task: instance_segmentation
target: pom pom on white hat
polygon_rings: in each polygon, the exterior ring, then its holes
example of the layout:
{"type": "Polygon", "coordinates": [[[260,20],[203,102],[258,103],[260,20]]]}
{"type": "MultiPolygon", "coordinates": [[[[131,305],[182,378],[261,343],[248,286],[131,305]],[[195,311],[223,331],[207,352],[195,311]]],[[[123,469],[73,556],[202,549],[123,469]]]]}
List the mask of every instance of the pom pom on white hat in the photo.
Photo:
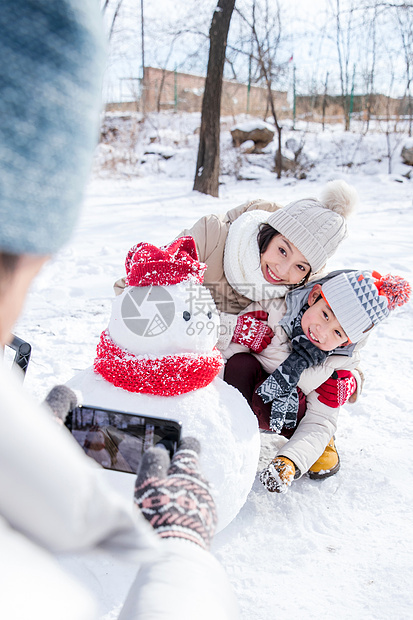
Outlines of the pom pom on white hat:
{"type": "Polygon", "coordinates": [[[344,181],[336,180],[328,183],[324,189],[320,200],[312,198],[303,199],[293,202],[271,214],[266,222],[292,242],[295,246],[305,257],[309,263],[313,273],[320,270],[334,253],[339,245],[347,236],[346,218],[353,212],[358,200],[356,190],[344,181]]]}

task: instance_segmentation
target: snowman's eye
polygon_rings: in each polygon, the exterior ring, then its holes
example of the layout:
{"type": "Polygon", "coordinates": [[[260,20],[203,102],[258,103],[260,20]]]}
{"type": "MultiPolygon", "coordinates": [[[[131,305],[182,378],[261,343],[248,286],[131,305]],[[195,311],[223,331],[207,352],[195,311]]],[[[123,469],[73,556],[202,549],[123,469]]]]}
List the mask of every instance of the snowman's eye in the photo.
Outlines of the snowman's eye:
{"type": "Polygon", "coordinates": [[[185,321],[189,321],[191,317],[190,313],[188,311],[184,311],[183,314],[183,318],[185,321]]]}
{"type": "Polygon", "coordinates": [[[207,314],[207,318],[210,319],[212,318],[212,313],[210,310],[207,314]]]}

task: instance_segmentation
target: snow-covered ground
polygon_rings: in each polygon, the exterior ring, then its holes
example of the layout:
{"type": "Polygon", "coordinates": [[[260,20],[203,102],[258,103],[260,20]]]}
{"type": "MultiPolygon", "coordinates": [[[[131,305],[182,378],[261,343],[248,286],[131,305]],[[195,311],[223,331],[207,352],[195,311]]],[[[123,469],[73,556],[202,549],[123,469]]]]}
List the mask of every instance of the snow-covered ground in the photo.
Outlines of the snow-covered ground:
{"type": "MultiPolygon", "coordinates": [[[[304,150],[317,161],[303,181],[287,176],[278,181],[268,167],[272,155],[242,157],[231,148],[229,131],[222,135],[224,170],[229,171],[234,162],[251,181],[236,181],[232,175],[223,175],[219,200],[192,191],[198,135],[194,134],[195,119],[166,115],[151,120],[151,128],[138,126],[138,147],[125,149],[126,162],[118,166],[113,145],[99,150],[99,164],[111,151],[112,165],[98,172],[98,165],[89,186],[81,221],[72,242],[45,267],[32,289],[23,315],[14,332],[32,344],[33,352],[25,383],[40,401],[55,384],[68,381],[76,372],[91,365],[100,333],[110,318],[113,281],[124,274],[124,258],[130,247],[141,240],[163,245],[204,214],[224,211],[252,198],[261,197],[285,204],[297,198],[319,195],[325,182],[338,176],[355,185],[360,197],[359,211],[349,222],[350,235],[330,263],[331,269],[342,267],[368,268],[402,275],[413,283],[413,224],[412,183],[404,175],[410,169],[402,164],[399,155],[402,144],[400,136],[394,135],[393,175],[387,175],[386,138],[380,133],[362,139],[354,134],[343,134],[339,127],[323,133],[313,131],[307,135],[304,150]],[[159,152],[143,155],[152,138],[159,152]],[[164,149],[168,152],[169,160],[158,154],[164,149]],[[139,176],[129,175],[134,164],[139,176]]],[[[366,378],[363,395],[356,404],[342,408],[336,440],[342,464],[340,473],[320,483],[304,477],[294,483],[286,495],[269,494],[257,479],[243,508],[233,522],[215,537],[212,550],[224,565],[236,591],[244,620],[271,620],[277,618],[308,620],[331,616],[340,619],[406,620],[413,618],[413,468],[411,454],[413,446],[412,386],[413,366],[413,300],[376,329],[363,353],[363,368],[366,378]]],[[[95,592],[100,602],[102,620],[115,620],[126,591],[134,575],[134,567],[120,563],[107,554],[94,559],[62,558],[62,562],[95,592]]],[[[263,435],[262,463],[270,459],[281,439],[263,435]]]]}

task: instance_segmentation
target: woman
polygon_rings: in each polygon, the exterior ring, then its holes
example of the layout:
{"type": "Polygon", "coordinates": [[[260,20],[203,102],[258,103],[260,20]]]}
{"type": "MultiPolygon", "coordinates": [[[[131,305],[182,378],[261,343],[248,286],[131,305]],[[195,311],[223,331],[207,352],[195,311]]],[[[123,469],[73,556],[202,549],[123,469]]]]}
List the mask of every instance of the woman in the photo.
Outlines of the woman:
{"type": "MultiPolygon", "coordinates": [[[[196,466],[199,445],[184,439],[176,455],[175,470],[181,468],[190,482],[192,508],[199,483],[202,487],[203,515],[212,517],[196,543],[189,541],[201,515],[197,505],[179,532],[164,526],[162,533],[148,526],[140,511],[149,492],[154,498],[152,514],[157,516],[157,505],[168,505],[168,513],[176,518],[177,507],[166,492],[176,485],[176,478],[167,469],[166,452],[157,448],[145,454],[133,505],[103,480],[100,469],[88,458],[68,432],[51,417],[50,408],[61,420],[76,403],[75,395],[64,385],[54,389],[46,400],[49,407],[39,406],[22,387],[21,378],[0,364],[0,570],[2,589],[1,610],[8,619],[39,618],[46,620],[93,620],[98,617],[97,602],[84,586],[62,570],[54,555],[61,552],[87,552],[98,547],[128,556],[140,569],[120,616],[124,620],[152,618],[217,618],[238,619],[237,602],[222,567],[207,550],[214,526],[214,506],[196,466]]],[[[0,127],[0,347],[6,346],[32,280],[48,258],[66,242],[72,232],[93,153],[99,117],[103,45],[98,4],[92,0],[58,0],[54,2],[18,0],[4,0],[0,14],[1,50],[0,82],[3,87],[0,109],[4,121],[0,127]]]]}
{"type": "MultiPolygon", "coordinates": [[[[198,220],[192,228],[183,231],[180,236],[189,235],[195,239],[200,260],[208,265],[204,280],[221,312],[221,327],[218,348],[224,351],[232,340],[248,347],[254,351],[262,351],[271,336],[260,312],[236,316],[253,301],[278,298],[283,299],[288,291],[320,276],[320,272],[347,234],[346,219],[355,207],[357,195],[354,189],[343,181],[332,181],[326,185],[320,201],[310,198],[294,201],[283,208],[274,203],[256,200],[229,211],[225,216],[209,215],[198,220]]],[[[362,382],[361,374],[356,370],[347,373],[344,367],[337,379],[330,378],[317,394],[301,395],[300,420],[309,406],[313,416],[328,417],[333,436],[339,407],[352,395],[351,389],[343,390],[341,384],[354,385],[353,372],[360,390],[362,382]]],[[[264,421],[268,416],[267,407],[254,396],[255,387],[268,376],[250,353],[232,356],[226,365],[224,379],[242,392],[253,408],[265,431],[268,427],[264,421]]],[[[308,472],[312,478],[322,478],[338,472],[339,458],[332,438],[308,472]]],[[[291,437],[293,433],[284,431],[285,436],[291,437]]],[[[354,367],[354,359],[349,367],[354,367]]]]}

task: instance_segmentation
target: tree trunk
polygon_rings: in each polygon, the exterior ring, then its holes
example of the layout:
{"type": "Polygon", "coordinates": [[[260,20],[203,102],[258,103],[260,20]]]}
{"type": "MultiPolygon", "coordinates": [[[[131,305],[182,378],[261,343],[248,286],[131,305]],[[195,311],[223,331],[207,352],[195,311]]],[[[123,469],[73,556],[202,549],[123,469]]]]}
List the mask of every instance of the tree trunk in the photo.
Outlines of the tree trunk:
{"type": "Polygon", "coordinates": [[[280,179],[282,175],[282,142],[281,137],[282,131],[282,127],[279,125],[276,112],[273,98],[272,93],[271,86],[269,86],[270,93],[270,102],[272,113],[278,136],[278,149],[276,153],[275,162],[275,167],[278,179],[280,179]]]}
{"type": "Polygon", "coordinates": [[[220,158],[220,119],[222,82],[225,59],[227,39],[232,14],[235,4],[235,0],[219,0],[212,19],[209,36],[210,40],[209,58],[202,107],[202,113],[199,145],[195,176],[193,189],[218,198],[220,158]]]}
{"type": "Polygon", "coordinates": [[[325,117],[327,105],[327,101],[328,83],[329,72],[327,72],[326,75],[325,85],[323,98],[322,103],[322,129],[324,132],[325,126],[325,117]]]}
{"type": "Polygon", "coordinates": [[[165,68],[163,69],[162,70],[162,75],[157,95],[157,112],[159,113],[161,110],[161,100],[165,81],[166,75],[166,68],[165,68]]]}

